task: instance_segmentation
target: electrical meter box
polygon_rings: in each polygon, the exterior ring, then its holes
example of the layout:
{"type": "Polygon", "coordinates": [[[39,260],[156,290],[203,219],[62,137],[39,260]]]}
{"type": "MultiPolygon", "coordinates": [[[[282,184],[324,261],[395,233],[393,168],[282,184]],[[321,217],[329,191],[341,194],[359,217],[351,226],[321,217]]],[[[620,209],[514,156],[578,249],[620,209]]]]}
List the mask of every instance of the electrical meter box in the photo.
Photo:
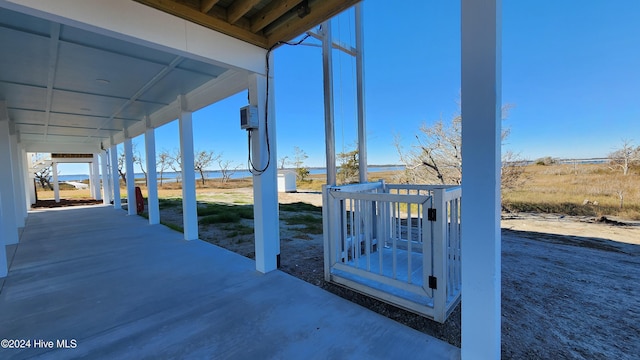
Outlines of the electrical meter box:
{"type": "Polygon", "coordinates": [[[253,129],[257,129],[259,120],[258,119],[258,110],[256,106],[249,105],[241,108],[240,111],[240,121],[241,129],[248,130],[253,129]]]}

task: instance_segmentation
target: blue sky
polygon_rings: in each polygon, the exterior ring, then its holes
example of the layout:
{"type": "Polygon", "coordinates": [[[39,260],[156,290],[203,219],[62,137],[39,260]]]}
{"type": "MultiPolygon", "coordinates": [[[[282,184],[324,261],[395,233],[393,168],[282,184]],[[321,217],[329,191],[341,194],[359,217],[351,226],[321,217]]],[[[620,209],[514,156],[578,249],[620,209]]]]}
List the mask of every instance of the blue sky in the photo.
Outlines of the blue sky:
{"type": "MultiPolygon", "coordinates": [[[[640,0],[593,0],[582,2],[567,0],[513,1],[503,0],[503,85],[502,102],[514,105],[504,124],[512,129],[505,147],[528,159],[549,156],[567,158],[603,157],[620,145],[622,139],[640,140],[637,123],[640,118],[640,30],[640,0]]],[[[449,119],[457,113],[460,89],[460,1],[402,0],[394,9],[377,0],[366,0],[364,4],[367,139],[370,164],[399,163],[393,137],[399,136],[405,149],[410,147],[421,125],[449,119]]],[[[292,157],[294,147],[298,146],[308,154],[307,166],[324,166],[324,127],[321,48],[308,46],[284,47],[274,50],[278,158],[292,157]]],[[[212,150],[239,165],[245,166],[247,154],[246,132],[239,128],[239,108],[247,104],[246,91],[194,113],[195,149],[212,150]]],[[[355,62],[350,57],[334,51],[334,85],[337,151],[350,150],[356,142],[355,92],[355,62]]],[[[177,120],[156,130],[157,149],[173,150],[179,146],[177,120]]],[[[333,21],[334,36],[347,43],[353,43],[353,9],[333,21]]],[[[86,166],[62,165],[61,174],[86,173],[86,166]]],[[[134,139],[140,152],[144,149],[143,137],[134,139]]]]}

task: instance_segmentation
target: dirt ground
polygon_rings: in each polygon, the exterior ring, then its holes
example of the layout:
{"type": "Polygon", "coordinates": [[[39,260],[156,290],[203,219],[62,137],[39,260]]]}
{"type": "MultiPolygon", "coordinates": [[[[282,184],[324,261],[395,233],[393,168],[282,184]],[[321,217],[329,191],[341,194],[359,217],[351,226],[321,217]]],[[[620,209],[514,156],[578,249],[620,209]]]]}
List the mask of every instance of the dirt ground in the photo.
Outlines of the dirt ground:
{"type": "MultiPolygon", "coordinates": [[[[579,218],[530,214],[507,214],[503,220],[502,255],[502,354],[504,359],[638,359],[640,351],[640,223],[631,224],[609,219],[579,218]]],[[[287,225],[287,219],[300,214],[281,210],[281,270],[348,299],[406,325],[460,347],[460,305],[443,325],[346,289],[323,281],[323,242],[321,234],[308,234],[301,230],[299,225],[287,225]]],[[[253,235],[240,232],[227,225],[200,225],[200,238],[248,257],[254,258],[253,235]]],[[[201,199],[238,205],[252,203],[252,189],[223,189],[198,195],[201,199]]],[[[279,194],[280,204],[304,202],[317,206],[321,206],[321,195],[316,192],[279,194]]],[[[180,225],[182,221],[179,207],[161,209],[161,221],[180,225]]],[[[242,219],[243,226],[252,227],[252,220],[242,219]]],[[[309,216],[322,217],[319,212],[308,212],[309,216]]]]}

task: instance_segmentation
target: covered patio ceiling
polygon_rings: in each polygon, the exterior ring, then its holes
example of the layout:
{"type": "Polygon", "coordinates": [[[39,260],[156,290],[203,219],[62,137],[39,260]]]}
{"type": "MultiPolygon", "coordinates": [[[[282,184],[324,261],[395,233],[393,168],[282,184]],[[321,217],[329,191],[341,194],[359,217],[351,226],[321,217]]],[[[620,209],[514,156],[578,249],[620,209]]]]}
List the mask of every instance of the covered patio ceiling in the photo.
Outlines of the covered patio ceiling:
{"type": "MultiPolygon", "coordinates": [[[[161,113],[182,94],[190,94],[197,90],[207,93],[208,101],[215,101],[245,88],[246,72],[223,65],[196,60],[173,54],[7,9],[0,8],[0,37],[3,50],[0,54],[0,109],[13,123],[22,143],[28,151],[95,152],[123,140],[125,131],[131,136],[138,136],[149,124],[154,127],[175,119],[178,110],[161,113]],[[225,92],[215,95],[213,91],[222,88],[225,92]]],[[[192,104],[197,107],[207,104],[192,104]]]]}
{"type": "Polygon", "coordinates": [[[160,126],[177,118],[181,107],[187,102],[187,111],[194,111],[248,88],[248,74],[262,69],[264,50],[276,45],[278,41],[289,40],[355,4],[359,0],[184,0],[169,1],[165,0],[123,1],[108,5],[94,1],[69,9],[70,3],[60,4],[63,8],[37,3],[44,11],[52,10],[56,16],[29,9],[31,1],[0,1],[0,101],[0,119],[8,118],[18,134],[20,145],[30,152],[55,152],[94,153],[142,133],[148,128],[160,126]],[[191,54],[194,38],[187,39],[189,48],[183,49],[159,46],[118,33],[132,18],[145,19],[146,27],[143,33],[171,42],[180,38],[180,29],[190,36],[196,34],[199,47],[210,50],[223,61],[210,60],[206,52],[200,56],[191,54]],[[187,29],[179,21],[186,21],[243,41],[246,45],[259,51],[244,48],[238,53],[238,46],[219,38],[209,40],[207,32],[187,29]],[[77,15],[94,14],[103,25],[92,26],[64,19],[66,10],[77,15]],[[233,50],[225,51],[223,46],[231,46],[233,50]],[[149,5],[129,6],[136,2],[149,5]],[[149,23],[150,18],[163,20],[149,23]],[[106,24],[108,30],[98,30],[106,24]],[[225,58],[225,53],[237,54],[225,58]],[[178,99],[182,94],[186,101],[178,99]]]}
{"type": "Polygon", "coordinates": [[[342,12],[362,0],[134,0],[136,1],[247,42],[268,49],[275,45],[280,41],[287,41],[342,12]]]}

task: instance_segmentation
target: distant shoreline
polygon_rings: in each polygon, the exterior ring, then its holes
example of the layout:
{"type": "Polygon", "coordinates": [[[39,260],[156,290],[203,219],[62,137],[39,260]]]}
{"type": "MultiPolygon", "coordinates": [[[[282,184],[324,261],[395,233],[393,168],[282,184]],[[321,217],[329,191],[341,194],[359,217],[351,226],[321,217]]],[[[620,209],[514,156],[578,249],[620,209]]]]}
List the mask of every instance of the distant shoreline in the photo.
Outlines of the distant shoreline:
{"type": "MultiPolygon", "coordinates": [[[[395,171],[404,170],[405,166],[403,165],[369,165],[368,168],[369,172],[390,171],[395,171]]],[[[72,181],[82,181],[90,179],[88,174],[72,174],[70,175],[59,175],[58,178],[59,182],[72,181]]],[[[231,178],[232,179],[240,179],[252,177],[252,173],[245,169],[235,171],[231,178]]],[[[219,170],[207,170],[205,173],[207,179],[217,179],[222,178],[222,172],[219,170]]],[[[175,181],[179,173],[172,171],[164,171],[162,178],[163,181],[175,181]]],[[[326,174],[326,167],[308,167],[311,175],[319,175],[326,174]]],[[[145,177],[143,173],[134,173],[134,179],[144,179],[145,177]]],[[[277,170],[286,170],[295,171],[295,168],[285,168],[277,170]]],[[[196,172],[196,179],[200,179],[200,174],[196,172]]],[[[158,181],[160,181],[160,174],[158,171],[158,181]]]]}

